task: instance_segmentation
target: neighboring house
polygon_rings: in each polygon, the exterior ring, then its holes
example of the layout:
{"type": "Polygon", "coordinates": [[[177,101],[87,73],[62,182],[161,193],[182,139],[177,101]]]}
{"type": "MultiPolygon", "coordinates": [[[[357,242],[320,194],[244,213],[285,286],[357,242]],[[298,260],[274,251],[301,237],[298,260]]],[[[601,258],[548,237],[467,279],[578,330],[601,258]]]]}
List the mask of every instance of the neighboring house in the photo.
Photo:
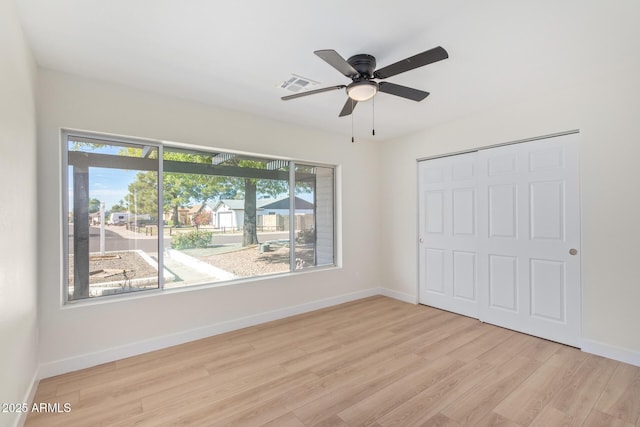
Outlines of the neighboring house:
{"type": "MultiPolygon", "coordinates": [[[[178,210],[178,214],[180,223],[184,225],[186,224],[190,224],[190,220],[189,222],[190,216],[190,209],[188,208],[179,208],[178,210]]],[[[164,218],[165,223],[169,223],[168,222],[173,220],[173,213],[174,215],[173,209],[171,209],[164,212],[164,218]]]]}
{"type": "Polygon", "coordinates": [[[234,229],[243,227],[244,217],[244,200],[222,199],[213,206],[213,222],[216,228],[234,229]]]}
{"type": "Polygon", "coordinates": [[[90,213],[89,216],[90,221],[92,225],[99,225],[100,223],[100,212],[96,212],[98,213],[90,213]]]}
{"type": "MultiPolygon", "coordinates": [[[[244,222],[244,200],[222,199],[213,208],[213,222],[216,228],[227,228],[242,229],[244,222]]],[[[259,226],[267,223],[271,224],[280,223],[284,223],[283,218],[289,216],[290,199],[288,196],[276,199],[258,199],[256,203],[257,207],[257,222],[259,226]],[[261,217],[273,214],[280,221],[266,221],[261,217]]],[[[307,215],[313,215],[314,211],[314,204],[298,197],[295,197],[295,202],[296,216],[307,215]]]]}
{"type": "MultiPolygon", "coordinates": [[[[257,202],[261,209],[258,213],[257,222],[258,228],[267,231],[280,231],[289,230],[290,224],[289,225],[290,197],[286,197],[278,199],[270,199],[257,202]]],[[[295,230],[305,230],[313,228],[314,220],[314,204],[298,197],[295,197],[295,230]]]]}
{"type": "MultiPolygon", "coordinates": [[[[269,199],[257,200],[257,206],[263,210],[257,214],[260,215],[289,215],[290,209],[290,197],[283,197],[285,198],[273,199],[269,199]]],[[[298,197],[295,197],[295,211],[296,215],[309,214],[314,214],[314,204],[298,197]]]]}
{"type": "Polygon", "coordinates": [[[208,225],[213,224],[213,209],[209,205],[205,203],[206,204],[201,204],[195,205],[189,209],[189,224],[195,225],[195,219],[198,215],[202,215],[202,222],[198,225],[208,225]]]}
{"type": "MultiPolygon", "coordinates": [[[[205,225],[212,224],[213,213],[213,209],[209,205],[205,203],[203,208],[202,204],[195,205],[192,207],[184,207],[178,209],[179,220],[182,225],[194,225],[194,219],[200,212],[204,212],[209,215],[209,222],[205,225]]],[[[164,222],[173,221],[173,209],[164,212],[164,222]]]]}

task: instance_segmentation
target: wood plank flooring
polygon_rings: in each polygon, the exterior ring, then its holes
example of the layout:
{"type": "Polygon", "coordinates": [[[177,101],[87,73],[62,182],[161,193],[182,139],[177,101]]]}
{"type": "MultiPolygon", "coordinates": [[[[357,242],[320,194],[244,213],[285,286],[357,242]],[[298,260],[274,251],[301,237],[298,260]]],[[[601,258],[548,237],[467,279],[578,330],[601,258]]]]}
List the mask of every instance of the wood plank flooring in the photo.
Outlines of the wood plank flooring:
{"type": "Polygon", "coordinates": [[[374,427],[443,426],[552,426],[567,425],[640,427],[640,368],[581,352],[577,349],[507,330],[437,309],[408,304],[384,297],[373,297],[121,360],[40,381],[34,401],[72,405],[69,413],[30,413],[25,426],[151,426],[174,425],[214,426],[370,426],[374,427]]]}

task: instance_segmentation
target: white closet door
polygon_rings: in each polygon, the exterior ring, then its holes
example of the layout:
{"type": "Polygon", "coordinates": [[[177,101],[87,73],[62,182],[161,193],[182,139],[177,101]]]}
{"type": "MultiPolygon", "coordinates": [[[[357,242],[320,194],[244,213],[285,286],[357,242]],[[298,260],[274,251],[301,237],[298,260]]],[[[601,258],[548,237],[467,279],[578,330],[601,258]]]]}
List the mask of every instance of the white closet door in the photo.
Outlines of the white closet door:
{"type": "Polygon", "coordinates": [[[420,302],[429,305],[473,317],[478,317],[477,255],[477,178],[476,152],[467,154],[436,159],[419,163],[420,243],[419,247],[420,265],[420,302]]]}
{"type": "Polygon", "coordinates": [[[580,266],[580,231],[578,135],[574,134],[425,161],[419,164],[419,301],[424,304],[478,318],[483,321],[574,346],[579,346],[581,315],[580,266]]]}
{"type": "Polygon", "coordinates": [[[482,193],[478,205],[478,217],[482,225],[479,242],[479,280],[482,284],[480,296],[481,300],[480,319],[486,322],[575,346],[579,345],[581,314],[580,269],[580,212],[579,201],[578,136],[576,134],[479,151],[478,156],[479,188],[482,193]]]}

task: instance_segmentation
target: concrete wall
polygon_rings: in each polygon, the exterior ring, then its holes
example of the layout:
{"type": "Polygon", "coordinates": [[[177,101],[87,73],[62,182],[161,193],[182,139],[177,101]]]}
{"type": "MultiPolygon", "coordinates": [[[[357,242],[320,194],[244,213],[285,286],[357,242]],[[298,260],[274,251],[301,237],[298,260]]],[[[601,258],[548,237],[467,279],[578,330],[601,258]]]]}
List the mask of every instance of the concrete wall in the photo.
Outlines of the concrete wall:
{"type": "MultiPolygon", "coordinates": [[[[37,265],[36,218],[37,211],[36,192],[36,141],[35,82],[36,67],[20,27],[13,0],[0,0],[0,181],[2,185],[2,201],[0,205],[0,403],[19,403],[27,401],[37,370],[37,319],[36,276],[37,265]]],[[[20,416],[14,413],[0,413],[0,426],[14,425],[20,416]]]]}
{"type": "Polygon", "coordinates": [[[378,158],[378,149],[365,141],[353,144],[343,136],[303,129],[243,114],[156,95],[47,70],[39,70],[39,98],[38,195],[41,206],[47,206],[47,214],[39,217],[40,286],[39,291],[41,340],[40,355],[42,375],[46,376],[165,346],[257,322],[379,292],[377,234],[371,232],[378,223],[375,194],[378,158]],[[63,219],[61,215],[61,153],[60,128],[70,128],[178,142],[260,154],[282,156],[305,161],[338,165],[339,208],[342,212],[338,233],[340,268],[258,280],[221,287],[199,288],[144,297],[132,296],[117,300],[81,303],[63,307],[61,303],[62,260],[61,245],[63,219]]]}
{"type": "MultiPolygon", "coordinates": [[[[640,236],[640,199],[638,189],[638,172],[640,121],[640,99],[638,85],[640,70],[640,28],[637,24],[638,6],[630,2],[601,3],[584,1],[580,7],[565,11],[566,15],[553,17],[558,27],[541,27],[542,37],[529,40],[519,47],[525,52],[542,52],[546,46],[562,59],[555,68],[544,70],[534,77],[518,83],[522,89],[516,98],[464,117],[434,126],[422,132],[382,144],[380,157],[384,162],[380,200],[385,199],[382,215],[385,219],[397,216],[394,206],[404,206],[406,215],[383,228],[383,257],[387,263],[382,282],[392,291],[415,300],[417,293],[417,188],[416,159],[575,129],[580,129],[581,166],[583,349],[640,365],[640,308],[640,269],[638,243],[640,236]]],[[[482,16],[476,17],[479,23],[491,18],[482,16]]],[[[536,58],[529,58],[534,67],[536,58]]]]}

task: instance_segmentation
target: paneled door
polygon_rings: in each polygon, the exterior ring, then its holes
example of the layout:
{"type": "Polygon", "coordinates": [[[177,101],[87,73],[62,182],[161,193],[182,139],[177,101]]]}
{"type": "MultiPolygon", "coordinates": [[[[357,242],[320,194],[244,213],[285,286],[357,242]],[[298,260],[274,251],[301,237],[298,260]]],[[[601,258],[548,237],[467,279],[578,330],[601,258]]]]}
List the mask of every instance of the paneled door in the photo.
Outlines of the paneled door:
{"type": "MultiPolygon", "coordinates": [[[[468,181],[465,187],[469,193],[474,187],[475,200],[473,217],[478,226],[472,243],[463,250],[455,246],[452,239],[447,243],[433,236],[427,226],[438,228],[432,224],[435,212],[443,211],[443,230],[446,235],[446,224],[454,221],[454,192],[459,188],[452,184],[448,187],[438,183],[439,174],[427,171],[438,169],[438,165],[457,162],[457,156],[420,162],[420,199],[419,218],[426,226],[420,228],[420,302],[478,318],[483,321],[574,346],[579,346],[581,315],[580,267],[580,230],[578,134],[563,136],[477,151],[474,158],[475,181],[468,181]],[[474,278],[464,282],[477,284],[477,313],[458,309],[453,301],[445,302],[447,279],[441,280],[435,269],[441,256],[444,270],[450,268],[449,276],[470,276],[469,268],[447,265],[447,256],[453,258],[459,252],[474,253],[474,278]],[[438,185],[443,187],[442,204],[452,206],[448,213],[446,206],[440,209],[438,196],[432,196],[434,203],[423,193],[435,190],[438,185]],[[445,289],[444,293],[436,298],[432,289],[445,289]]],[[[460,299],[454,293],[450,293],[450,300],[460,299]]],[[[466,153],[459,161],[466,161],[470,155],[466,153]]]]}
{"type": "Polygon", "coordinates": [[[477,153],[444,157],[420,163],[419,170],[420,237],[419,256],[421,261],[420,272],[420,303],[477,318],[479,314],[478,308],[477,263],[478,259],[477,244],[479,238],[477,216],[477,153]]]}
{"type": "Polygon", "coordinates": [[[479,221],[485,225],[479,241],[481,256],[479,264],[479,280],[483,283],[481,320],[574,346],[579,346],[581,315],[580,268],[580,229],[578,133],[564,136],[480,151],[478,155],[479,187],[484,195],[479,200],[479,221]]]}

